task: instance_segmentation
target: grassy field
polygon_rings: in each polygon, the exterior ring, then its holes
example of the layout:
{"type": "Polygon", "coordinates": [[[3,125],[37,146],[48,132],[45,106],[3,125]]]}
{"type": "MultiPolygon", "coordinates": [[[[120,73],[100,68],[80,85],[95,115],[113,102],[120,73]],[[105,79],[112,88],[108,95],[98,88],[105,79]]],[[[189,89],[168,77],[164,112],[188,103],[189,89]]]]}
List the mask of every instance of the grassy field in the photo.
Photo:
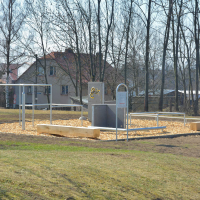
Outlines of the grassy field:
{"type": "MultiPolygon", "coordinates": [[[[174,155],[170,153],[163,153],[162,148],[181,148],[185,151],[189,151],[199,152],[199,148],[198,143],[191,146],[181,146],[178,142],[168,145],[161,141],[161,144],[150,141],[145,141],[110,143],[98,141],[64,140],[51,139],[56,143],[48,143],[46,137],[28,136],[32,139],[17,139],[21,137],[9,133],[9,139],[5,139],[3,133],[0,137],[0,200],[9,199],[23,199],[27,200],[38,199],[65,199],[69,200],[78,199],[151,199],[159,200],[164,199],[200,199],[200,160],[199,156],[194,157],[178,155],[174,155]],[[147,149],[147,145],[152,150],[160,148],[159,152],[153,152],[147,149]],[[140,148],[130,149],[135,145],[140,143],[140,148]]],[[[18,110],[10,110],[0,109],[0,121],[13,121],[18,120],[18,110]]],[[[62,119],[71,118],[78,118],[81,112],[65,111],[60,111],[54,110],[53,117],[62,119]]],[[[35,113],[35,118],[40,119],[49,118],[49,111],[37,111],[35,113]]],[[[27,120],[31,119],[32,110],[26,110],[26,116],[27,120]]]]}
{"type": "MultiPolygon", "coordinates": [[[[67,141],[60,145],[41,144],[6,141],[0,141],[0,199],[95,199],[200,199],[200,187],[199,183],[200,177],[200,159],[175,155],[129,150],[81,147],[69,145],[67,141]]],[[[76,142],[81,144],[81,141],[76,142]]]]}

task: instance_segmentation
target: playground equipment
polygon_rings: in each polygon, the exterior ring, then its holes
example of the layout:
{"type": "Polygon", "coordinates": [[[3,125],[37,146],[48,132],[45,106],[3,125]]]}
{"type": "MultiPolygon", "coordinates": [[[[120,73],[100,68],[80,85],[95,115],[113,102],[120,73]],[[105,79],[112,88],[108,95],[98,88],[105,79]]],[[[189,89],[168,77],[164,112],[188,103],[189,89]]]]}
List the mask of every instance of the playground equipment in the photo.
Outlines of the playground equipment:
{"type": "Polygon", "coordinates": [[[190,129],[194,131],[200,131],[200,122],[194,122],[190,123],[190,129]]]}
{"type": "MultiPolygon", "coordinates": [[[[38,87],[41,86],[45,87],[48,86],[50,87],[50,91],[52,91],[52,84],[0,84],[0,86],[18,86],[19,88],[19,123],[21,126],[21,106],[22,108],[22,130],[25,130],[25,107],[32,107],[32,124],[34,127],[34,114],[35,106],[50,106],[50,124],[52,124],[52,108],[55,107],[81,107],[81,118],[83,115],[83,107],[82,105],[72,104],[58,104],[52,103],[52,92],[50,92],[50,103],[48,104],[35,104],[35,94],[36,93],[32,92],[32,104],[25,104],[25,87],[30,86],[32,86],[32,91],[34,91],[34,87],[38,87]],[[22,91],[20,90],[23,89],[22,91]]],[[[83,123],[81,119],[81,127],[83,123]]]]}
{"type": "Polygon", "coordinates": [[[104,83],[102,82],[89,82],[88,85],[88,120],[91,121],[92,121],[92,105],[95,104],[104,104],[104,83]]]}
{"type": "MultiPolygon", "coordinates": [[[[115,128],[116,126],[116,104],[93,104],[92,107],[92,126],[102,127],[106,127],[115,128]]],[[[126,118],[125,113],[126,115],[125,108],[121,108],[119,109],[118,110],[118,116],[117,120],[118,128],[125,128],[126,126],[126,118]]]]}
{"type": "MultiPolygon", "coordinates": [[[[118,85],[116,89],[116,108],[115,112],[113,112],[115,116],[115,128],[113,127],[104,127],[90,126],[97,128],[101,130],[116,131],[116,142],[117,140],[118,131],[126,131],[127,133],[127,142],[128,140],[128,132],[133,131],[141,131],[156,130],[160,129],[163,131],[166,127],[167,126],[163,126],[139,128],[129,129],[128,126],[129,125],[128,122],[129,119],[128,114],[128,107],[129,109],[128,102],[128,87],[124,84],[122,83],[118,85]],[[124,108],[125,111],[126,109],[126,114],[123,116],[126,116],[125,121],[125,127],[127,128],[119,128],[118,125],[119,120],[118,117],[118,109],[120,108],[124,108]],[[124,86],[126,89],[126,91],[124,92],[118,92],[120,86],[124,86]]],[[[100,119],[102,119],[102,113],[100,112],[96,112],[95,117],[95,118],[100,119]]],[[[107,117],[109,116],[104,116],[105,119],[109,118],[107,117]]],[[[91,122],[94,124],[96,123],[91,122]]],[[[94,112],[93,115],[94,116],[94,112]]],[[[94,117],[92,118],[94,119],[94,117]]],[[[94,108],[93,109],[94,111],[94,108]]]]}
{"type": "MultiPolygon", "coordinates": [[[[58,104],[52,103],[52,91],[50,94],[50,104],[35,104],[35,97],[33,92],[32,95],[32,104],[25,104],[25,86],[32,86],[32,91],[34,91],[34,87],[41,86],[48,86],[52,89],[52,84],[0,84],[0,85],[5,86],[19,86],[19,124],[22,120],[22,130],[25,130],[25,107],[32,107],[32,123],[34,127],[34,112],[35,106],[50,106],[50,124],[38,125],[38,133],[44,132],[52,134],[57,134],[65,136],[80,137],[88,137],[95,138],[99,137],[100,130],[116,131],[116,140],[117,142],[118,132],[127,132],[127,142],[129,138],[128,132],[139,131],[157,130],[161,129],[162,130],[166,128],[166,126],[159,126],[159,117],[174,118],[181,118],[179,117],[173,117],[168,115],[183,115],[184,123],[185,126],[186,120],[191,118],[185,118],[185,113],[158,112],[140,113],[132,113],[128,114],[128,87],[122,83],[117,86],[116,91],[116,103],[111,110],[111,115],[107,112],[103,114],[101,112],[97,112],[94,114],[96,120],[101,122],[101,124],[103,120],[106,124],[107,122],[106,126],[102,125],[97,126],[97,125],[93,125],[96,123],[92,121],[93,126],[89,127],[73,127],[57,125],[52,125],[52,108],[59,107],[81,107],[81,120],[83,115],[83,106],[76,104],[58,104]],[[129,117],[131,125],[131,116],[142,116],[155,117],[157,121],[157,127],[133,128],[129,129],[129,117]],[[122,92],[118,91],[120,87],[123,87],[127,90],[122,92]],[[108,127],[110,126],[108,122],[110,119],[114,125],[113,127],[108,127]],[[120,123],[124,123],[124,127],[121,127],[120,123]],[[22,114],[20,113],[22,108],[22,114]],[[121,122],[119,121],[120,118],[121,122]]],[[[91,100],[100,98],[102,102],[104,102],[103,95],[100,94],[103,88],[99,89],[97,86],[96,88],[91,86],[90,96],[91,94],[91,100]]],[[[113,105],[98,104],[101,111],[101,106],[106,108],[113,105]]],[[[81,123],[82,126],[82,120],[81,123]]]]}
{"type": "Polygon", "coordinates": [[[142,117],[140,116],[147,117],[155,117],[155,118],[157,122],[157,126],[159,126],[159,117],[172,118],[181,119],[183,119],[179,117],[165,116],[168,115],[183,115],[184,125],[185,127],[186,122],[185,113],[177,112],[141,112],[139,113],[131,113],[129,114],[130,118],[130,126],[131,124],[131,116],[135,116],[139,117],[137,116],[142,117]]]}

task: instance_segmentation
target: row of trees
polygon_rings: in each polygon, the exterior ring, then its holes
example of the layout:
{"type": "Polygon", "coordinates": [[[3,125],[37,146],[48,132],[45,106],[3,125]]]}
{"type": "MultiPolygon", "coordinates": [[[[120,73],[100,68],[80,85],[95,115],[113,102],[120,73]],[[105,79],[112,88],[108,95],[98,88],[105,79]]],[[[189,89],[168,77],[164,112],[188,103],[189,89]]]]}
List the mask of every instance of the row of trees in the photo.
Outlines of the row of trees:
{"type": "MultiPolygon", "coordinates": [[[[185,95],[185,106],[188,99],[186,99],[186,90],[190,90],[193,111],[196,116],[198,113],[198,98],[194,98],[193,88],[198,95],[199,81],[199,57],[200,13],[198,0],[160,0],[156,1],[148,0],[53,0],[24,0],[23,3],[17,0],[1,0],[0,29],[1,48],[0,46],[1,60],[7,64],[6,72],[8,78],[10,72],[9,68],[10,64],[18,62],[23,63],[28,59],[35,58],[35,54],[44,58],[44,64],[45,80],[47,84],[46,63],[46,55],[52,51],[62,51],[66,48],[72,48],[76,54],[77,60],[76,67],[77,79],[75,88],[79,88],[80,99],[82,96],[82,82],[81,78],[82,66],[80,57],[81,53],[86,53],[90,55],[90,72],[91,81],[105,81],[106,65],[106,60],[114,67],[113,83],[109,85],[114,94],[117,83],[117,74],[121,72],[124,77],[124,82],[129,85],[129,89],[132,94],[138,95],[140,91],[145,91],[144,111],[148,111],[148,97],[149,91],[155,92],[158,88],[160,92],[159,110],[163,110],[163,101],[164,89],[175,89],[176,93],[175,102],[175,110],[179,111],[178,100],[178,90],[183,88],[185,95]],[[98,64],[96,64],[94,55],[98,54],[98,64]],[[173,87],[169,88],[169,82],[175,83],[173,87]]],[[[65,71],[68,76],[69,72],[65,71]]]]}

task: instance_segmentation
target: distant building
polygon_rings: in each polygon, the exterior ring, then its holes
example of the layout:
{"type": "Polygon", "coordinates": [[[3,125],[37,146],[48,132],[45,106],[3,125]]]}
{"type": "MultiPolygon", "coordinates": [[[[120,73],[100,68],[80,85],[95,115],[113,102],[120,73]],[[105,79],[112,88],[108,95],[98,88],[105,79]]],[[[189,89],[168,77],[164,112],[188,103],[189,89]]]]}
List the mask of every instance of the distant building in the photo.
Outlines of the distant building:
{"type": "MultiPolygon", "coordinates": [[[[186,95],[187,99],[191,98],[189,99],[192,100],[192,97],[191,92],[192,91],[186,90],[186,95]]],[[[193,90],[193,95],[195,101],[196,99],[196,90],[193,90]]],[[[179,90],[180,93],[184,94],[184,90],[179,90]]],[[[198,100],[200,97],[200,91],[198,91],[198,100]]]]}
{"type": "MultiPolygon", "coordinates": [[[[72,100],[70,97],[76,97],[75,86],[78,82],[79,84],[79,79],[75,79],[80,76],[77,72],[77,54],[71,49],[66,49],[65,52],[53,52],[47,55],[46,56],[46,68],[47,80],[48,84],[52,84],[53,96],[53,103],[66,104],[70,104],[72,100]]],[[[28,84],[45,83],[44,63],[45,61],[43,57],[37,59],[37,67],[35,62],[20,76],[18,78],[14,83],[24,83],[28,84]]],[[[82,80],[82,96],[86,96],[88,93],[88,83],[91,79],[90,70],[90,55],[82,53],[80,55],[81,60],[82,80]]],[[[113,77],[117,78],[117,84],[121,83],[123,77],[119,75],[115,76],[115,72],[112,66],[106,61],[105,86],[105,99],[107,100],[112,99],[112,93],[113,77]]],[[[47,88],[43,87],[39,87],[37,90],[37,104],[42,104],[47,103],[47,88]]],[[[26,91],[26,104],[32,104],[32,88],[27,86],[26,91]]],[[[15,87],[15,94],[17,95],[16,104],[17,106],[19,103],[19,91],[18,87],[15,87]]],[[[93,55],[94,61],[98,63],[98,55],[93,55]]],[[[99,70],[97,68],[96,75],[96,81],[98,81],[99,74],[99,70]]]]}

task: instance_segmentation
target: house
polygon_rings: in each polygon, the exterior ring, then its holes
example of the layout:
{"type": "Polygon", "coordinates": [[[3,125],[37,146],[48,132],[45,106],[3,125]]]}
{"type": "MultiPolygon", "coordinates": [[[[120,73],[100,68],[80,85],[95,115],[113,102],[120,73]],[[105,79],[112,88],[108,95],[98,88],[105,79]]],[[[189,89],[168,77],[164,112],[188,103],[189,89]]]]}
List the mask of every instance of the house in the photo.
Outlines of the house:
{"type": "MultiPolygon", "coordinates": [[[[71,49],[66,49],[65,52],[52,52],[46,56],[46,70],[45,67],[45,61],[44,56],[38,59],[14,82],[17,84],[21,83],[32,84],[37,84],[41,83],[45,84],[47,79],[47,84],[52,84],[53,96],[52,102],[62,104],[70,104],[71,101],[70,97],[74,97],[79,95],[79,76],[77,67],[77,54],[71,49]]],[[[107,100],[112,99],[112,93],[113,77],[117,81],[116,85],[121,82],[123,77],[116,74],[112,66],[106,62],[105,87],[105,99],[107,100]]],[[[90,80],[90,55],[81,53],[80,55],[82,75],[82,96],[86,96],[88,93],[88,88],[87,84],[90,80]]],[[[47,93],[48,88],[44,87],[38,87],[36,92],[35,88],[36,104],[43,104],[47,103],[47,93]]],[[[25,88],[26,98],[26,104],[32,104],[32,86],[25,88]]],[[[19,89],[16,85],[15,89],[15,93],[17,96],[16,101],[16,105],[19,106],[19,89]]],[[[93,55],[94,61],[98,61],[98,55],[93,55]]],[[[96,79],[98,82],[98,71],[96,71],[96,79]]],[[[47,106],[43,106],[39,108],[43,108],[47,106]]]]}
{"type": "MultiPolygon", "coordinates": [[[[192,99],[192,95],[190,90],[186,90],[186,95],[187,99],[193,100],[192,99]]],[[[193,90],[193,97],[195,101],[196,99],[196,90],[193,90]]],[[[184,90],[180,90],[178,91],[184,95],[184,90]]],[[[198,100],[200,97],[200,91],[198,91],[198,100]]]]}

